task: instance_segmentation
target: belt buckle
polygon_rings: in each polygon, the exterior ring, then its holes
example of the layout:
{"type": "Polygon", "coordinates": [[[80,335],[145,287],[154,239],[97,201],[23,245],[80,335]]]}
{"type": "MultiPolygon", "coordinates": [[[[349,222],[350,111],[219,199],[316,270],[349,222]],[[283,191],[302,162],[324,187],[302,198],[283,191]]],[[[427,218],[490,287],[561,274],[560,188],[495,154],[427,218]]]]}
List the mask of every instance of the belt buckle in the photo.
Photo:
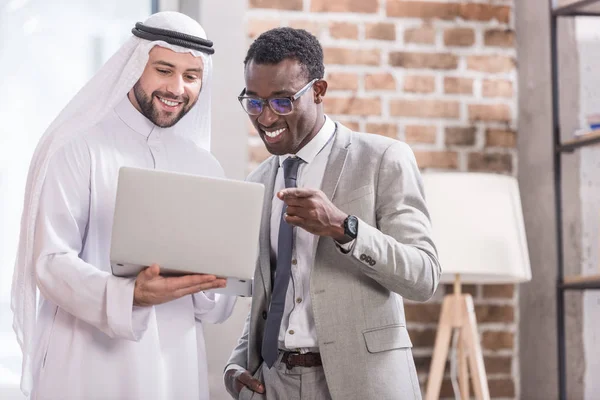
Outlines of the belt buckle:
{"type": "Polygon", "coordinates": [[[288,352],[287,354],[286,352],[285,360],[286,368],[289,370],[293,369],[295,365],[292,365],[292,357],[293,357],[300,354],[298,353],[288,352]]]}

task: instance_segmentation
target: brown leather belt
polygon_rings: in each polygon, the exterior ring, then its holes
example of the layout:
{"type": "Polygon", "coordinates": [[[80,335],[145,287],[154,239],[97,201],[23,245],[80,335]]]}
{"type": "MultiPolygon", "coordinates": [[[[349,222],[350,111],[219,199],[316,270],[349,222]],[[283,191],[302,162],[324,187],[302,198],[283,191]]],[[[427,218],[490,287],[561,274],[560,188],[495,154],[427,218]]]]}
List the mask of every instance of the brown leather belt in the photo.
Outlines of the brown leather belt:
{"type": "Polygon", "coordinates": [[[303,354],[295,352],[284,352],[281,361],[282,363],[286,364],[287,369],[291,369],[296,366],[305,367],[313,367],[322,366],[322,362],[321,358],[320,353],[305,353],[303,354]]]}

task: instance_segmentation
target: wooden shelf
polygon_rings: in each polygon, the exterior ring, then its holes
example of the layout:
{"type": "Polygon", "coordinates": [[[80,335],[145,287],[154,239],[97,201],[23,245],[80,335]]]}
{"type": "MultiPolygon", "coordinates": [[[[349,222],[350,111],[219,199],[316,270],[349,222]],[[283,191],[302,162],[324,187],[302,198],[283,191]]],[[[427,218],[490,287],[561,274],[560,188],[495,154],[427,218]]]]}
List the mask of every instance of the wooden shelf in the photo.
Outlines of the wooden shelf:
{"type": "Polygon", "coordinates": [[[584,147],[593,144],[600,143],[600,130],[595,130],[589,132],[574,139],[566,141],[560,144],[558,148],[558,152],[571,152],[578,148],[584,147]]]}
{"type": "Polygon", "coordinates": [[[561,287],[566,290],[592,289],[600,289],[600,274],[595,275],[584,275],[568,276],[564,277],[561,287]]]}

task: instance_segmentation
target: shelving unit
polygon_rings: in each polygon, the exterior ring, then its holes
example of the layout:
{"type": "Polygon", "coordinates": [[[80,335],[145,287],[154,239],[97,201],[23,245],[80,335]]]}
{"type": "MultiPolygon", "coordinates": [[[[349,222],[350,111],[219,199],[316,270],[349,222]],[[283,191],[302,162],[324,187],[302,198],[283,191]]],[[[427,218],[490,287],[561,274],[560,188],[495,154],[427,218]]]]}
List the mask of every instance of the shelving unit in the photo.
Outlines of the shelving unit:
{"type": "Polygon", "coordinates": [[[600,16],[600,0],[577,0],[562,6],[555,6],[556,0],[550,0],[550,18],[552,89],[553,117],[554,178],[557,252],[557,281],[556,285],[557,309],[557,336],[559,400],[567,400],[566,373],[565,301],[565,292],[569,290],[593,290],[600,289],[600,275],[584,276],[564,276],[564,252],[562,206],[562,156],[569,154],[580,148],[600,143],[600,131],[593,131],[582,137],[562,142],[560,127],[560,107],[558,57],[558,36],[557,31],[559,18],[583,16],[600,16]]]}

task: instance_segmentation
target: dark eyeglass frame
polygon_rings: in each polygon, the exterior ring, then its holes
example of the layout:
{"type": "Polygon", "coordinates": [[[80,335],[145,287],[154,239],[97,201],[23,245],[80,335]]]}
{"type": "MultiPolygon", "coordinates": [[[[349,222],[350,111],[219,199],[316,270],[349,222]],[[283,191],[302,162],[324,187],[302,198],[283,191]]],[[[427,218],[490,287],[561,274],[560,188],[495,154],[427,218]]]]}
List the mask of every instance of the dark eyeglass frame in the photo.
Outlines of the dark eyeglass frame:
{"type": "Polygon", "coordinates": [[[238,97],[238,101],[239,101],[242,107],[247,114],[253,116],[257,116],[261,115],[264,110],[266,105],[276,114],[281,116],[290,115],[294,110],[294,102],[313,86],[316,82],[320,80],[319,78],[315,78],[309,82],[302,88],[292,96],[271,98],[266,100],[258,97],[252,96],[245,96],[246,88],[244,88],[238,97]],[[247,111],[243,104],[244,99],[251,99],[256,101],[260,101],[262,105],[260,113],[252,114],[247,111]],[[291,111],[287,113],[283,113],[277,112],[271,102],[277,100],[289,100],[291,105],[291,111]]]}

